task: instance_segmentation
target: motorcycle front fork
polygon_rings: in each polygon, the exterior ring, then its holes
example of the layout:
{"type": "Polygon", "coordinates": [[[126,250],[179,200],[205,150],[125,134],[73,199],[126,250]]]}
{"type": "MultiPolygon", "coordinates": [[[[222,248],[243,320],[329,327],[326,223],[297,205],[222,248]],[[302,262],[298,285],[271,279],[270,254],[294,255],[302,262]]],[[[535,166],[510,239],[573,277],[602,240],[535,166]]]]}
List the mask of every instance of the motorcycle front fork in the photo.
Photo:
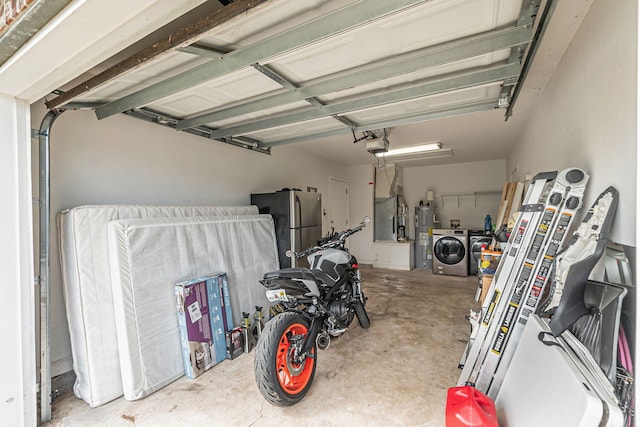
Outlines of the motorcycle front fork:
{"type": "Polygon", "coordinates": [[[363,293],[361,289],[361,277],[359,269],[356,269],[354,273],[353,274],[353,283],[354,281],[353,290],[353,297],[358,300],[362,302],[363,306],[366,302],[366,298],[363,293]]]}

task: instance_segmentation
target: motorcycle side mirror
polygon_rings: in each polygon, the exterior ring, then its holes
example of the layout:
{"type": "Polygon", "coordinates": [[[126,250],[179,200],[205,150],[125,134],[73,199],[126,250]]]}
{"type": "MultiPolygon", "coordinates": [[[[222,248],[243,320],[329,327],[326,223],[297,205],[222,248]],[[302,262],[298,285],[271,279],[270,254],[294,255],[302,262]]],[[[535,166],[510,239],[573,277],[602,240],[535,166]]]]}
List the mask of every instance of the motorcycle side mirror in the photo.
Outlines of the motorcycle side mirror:
{"type": "Polygon", "coordinates": [[[295,254],[294,253],[293,251],[289,250],[288,249],[285,253],[286,256],[290,258],[293,258],[295,254]]]}

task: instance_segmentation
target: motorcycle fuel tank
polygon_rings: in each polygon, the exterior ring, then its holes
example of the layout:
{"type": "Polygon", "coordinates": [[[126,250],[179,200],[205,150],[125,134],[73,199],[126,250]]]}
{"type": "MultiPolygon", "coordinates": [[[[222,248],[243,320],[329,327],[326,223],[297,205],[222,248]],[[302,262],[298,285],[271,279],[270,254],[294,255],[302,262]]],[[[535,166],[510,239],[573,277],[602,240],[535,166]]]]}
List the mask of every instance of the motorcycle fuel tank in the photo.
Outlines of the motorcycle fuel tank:
{"type": "Polygon", "coordinates": [[[313,254],[308,257],[309,265],[310,263],[312,269],[320,269],[334,280],[338,280],[342,275],[345,269],[343,266],[349,263],[352,257],[348,252],[342,250],[330,248],[320,251],[313,254]]]}
{"type": "Polygon", "coordinates": [[[326,250],[319,251],[308,256],[308,260],[312,268],[320,268],[324,260],[328,261],[334,264],[347,264],[351,258],[351,255],[347,252],[342,250],[336,249],[324,249],[326,250]]]}

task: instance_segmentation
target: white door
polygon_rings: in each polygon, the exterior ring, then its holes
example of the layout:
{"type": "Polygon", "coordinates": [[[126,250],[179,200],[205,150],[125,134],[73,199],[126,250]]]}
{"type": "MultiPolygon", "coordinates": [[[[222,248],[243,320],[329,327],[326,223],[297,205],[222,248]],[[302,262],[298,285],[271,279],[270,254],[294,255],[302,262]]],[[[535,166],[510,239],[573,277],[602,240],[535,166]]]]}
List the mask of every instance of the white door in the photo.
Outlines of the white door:
{"type": "Polygon", "coordinates": [[[335,231],[341,231],[349,227],[348,219],[349,217],[349,205],[348,182],[340,179],[329,177],[329,192],[328,196],[329,204],[329,226],[334,228],[335,231]]]}

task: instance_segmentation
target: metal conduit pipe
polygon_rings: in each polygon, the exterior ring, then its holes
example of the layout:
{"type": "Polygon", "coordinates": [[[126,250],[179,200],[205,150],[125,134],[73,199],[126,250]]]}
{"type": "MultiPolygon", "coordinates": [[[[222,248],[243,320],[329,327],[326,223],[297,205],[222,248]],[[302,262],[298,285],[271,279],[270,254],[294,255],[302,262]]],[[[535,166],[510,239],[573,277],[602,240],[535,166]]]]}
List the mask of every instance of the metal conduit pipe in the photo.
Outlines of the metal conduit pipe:
{"type": "Polygon", "coordinates": [[[38,134],[39,142],[39,252],[40,256],[39,271],[40,299],[40,399],[41,419],[43,423],[51,420],[51,370],[50,347],[50,246],[50,131],[55,120],[65,109],[49,111],[42,120],[38,134]]]}

